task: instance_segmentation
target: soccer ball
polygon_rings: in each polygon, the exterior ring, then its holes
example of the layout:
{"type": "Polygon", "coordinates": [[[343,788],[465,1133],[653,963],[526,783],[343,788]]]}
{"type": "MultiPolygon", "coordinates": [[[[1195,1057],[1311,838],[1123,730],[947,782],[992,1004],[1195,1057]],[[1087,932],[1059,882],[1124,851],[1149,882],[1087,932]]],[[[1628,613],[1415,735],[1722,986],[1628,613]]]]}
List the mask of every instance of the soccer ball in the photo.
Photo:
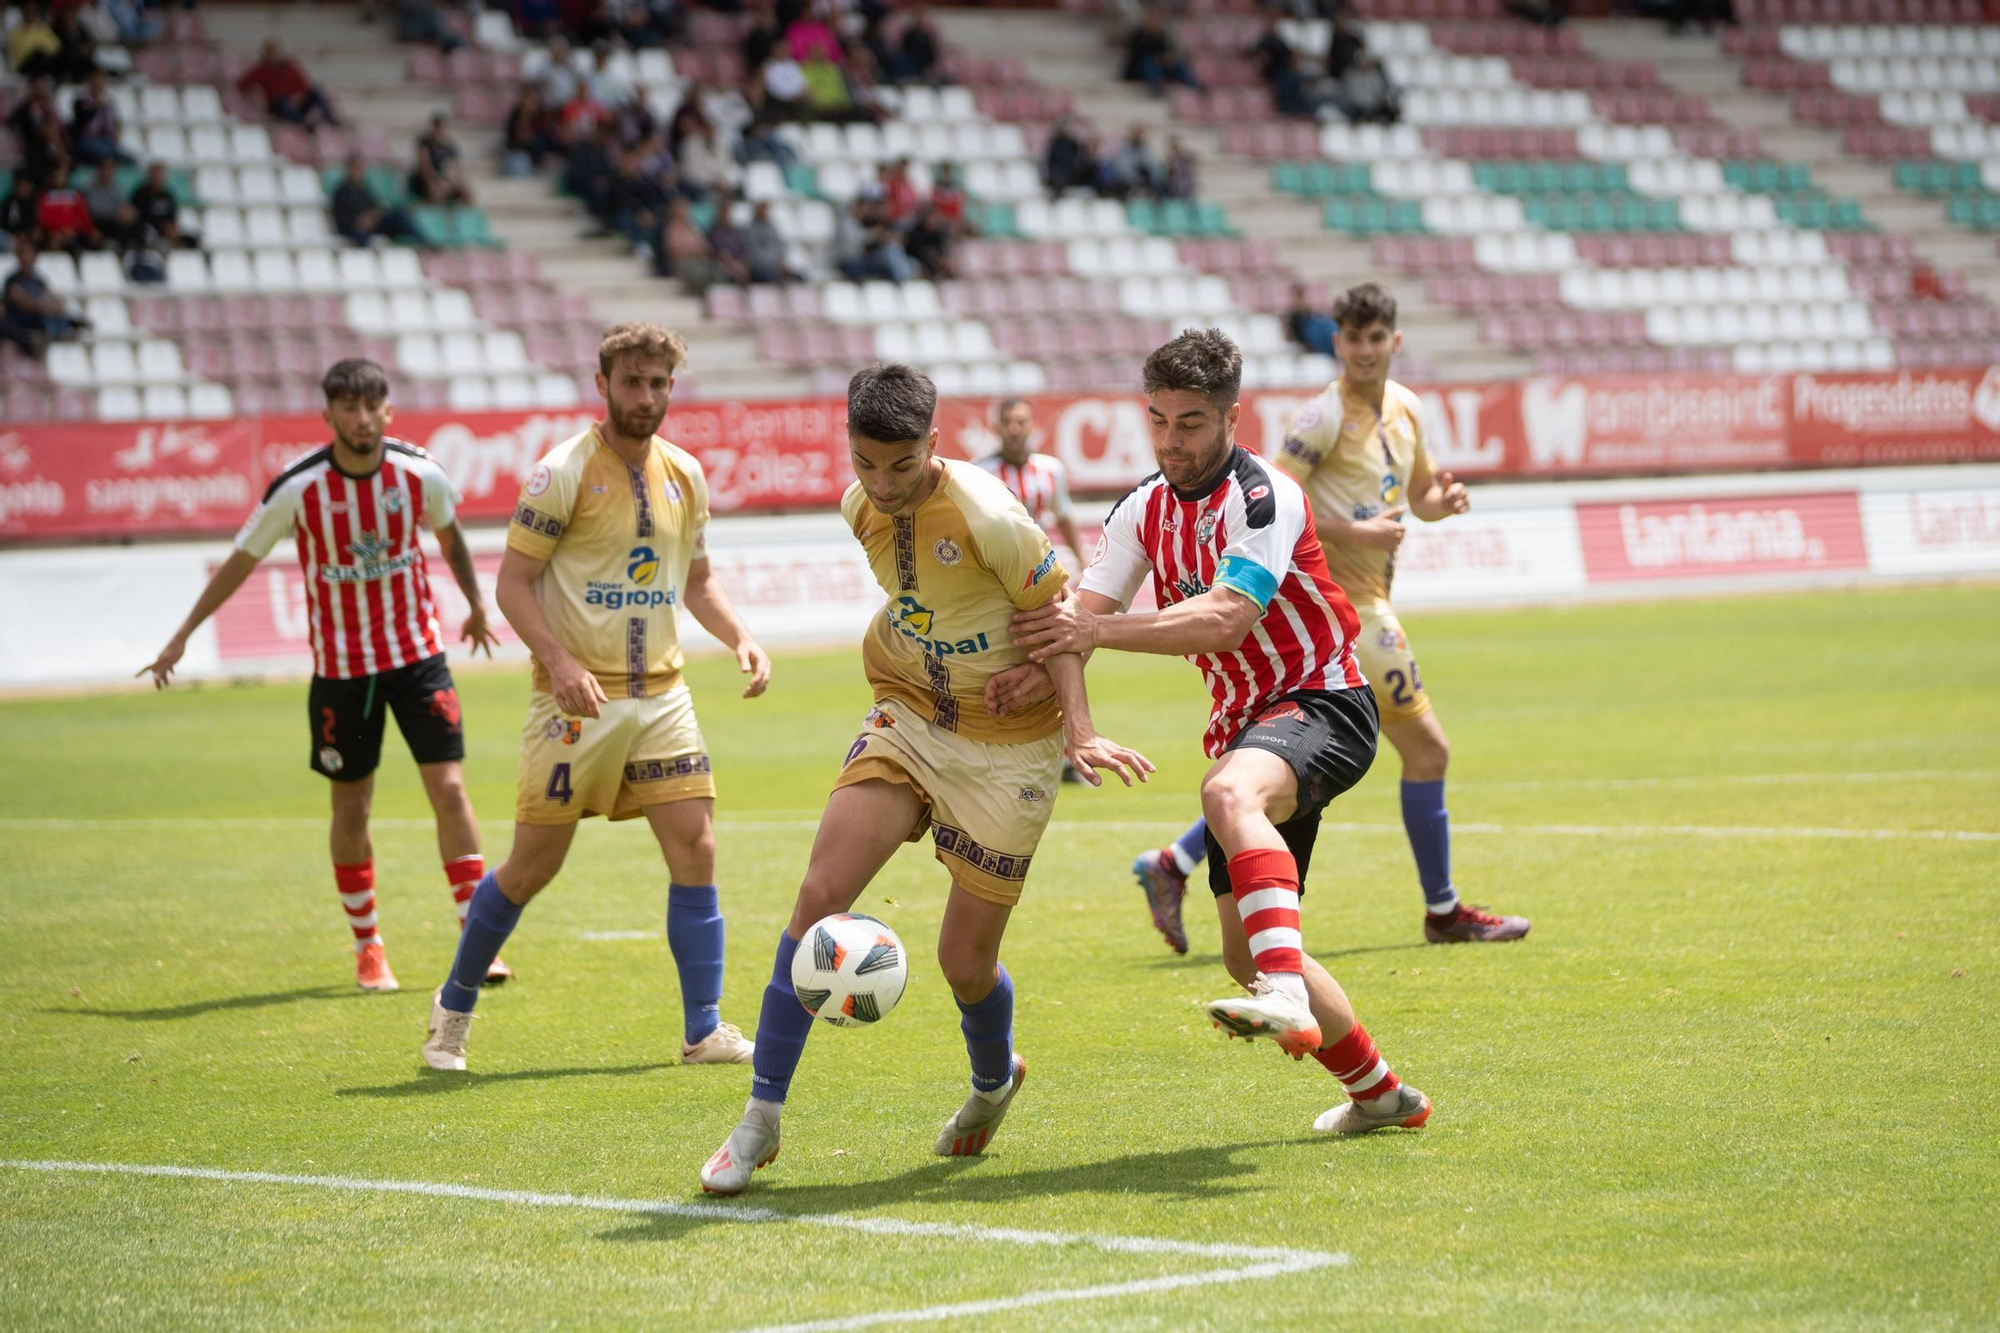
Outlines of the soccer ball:
{"type": "Polygon", "coordinates": [[[792,978],[797,997],[807,1011],[823,1021],[848,1028],[869,1025],[887,1016],[901,998],[908,980],[907,958],[900,940],[888,924],[861,914],[839,913],[825,917],[810,927],[793,955],[792,978]]]}

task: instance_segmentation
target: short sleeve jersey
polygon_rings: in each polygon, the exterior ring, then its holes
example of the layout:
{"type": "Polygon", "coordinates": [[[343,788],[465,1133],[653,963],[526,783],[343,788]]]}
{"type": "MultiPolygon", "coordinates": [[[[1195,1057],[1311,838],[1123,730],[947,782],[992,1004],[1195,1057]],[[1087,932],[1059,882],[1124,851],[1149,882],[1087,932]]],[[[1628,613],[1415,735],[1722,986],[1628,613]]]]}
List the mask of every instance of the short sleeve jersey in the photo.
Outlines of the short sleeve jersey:
{"type": "MultiPolygon", "coordinates": [[[[1434,468],[1424,440],[1420,401],[1415,393],[1393,380],[1387,384],[1381,413],[1350,391],[1343,378],[1333,382],[1294,417],[1275,463],[1300,483],[1318,514],[1337,513],[1350,520],[1364,520],[1406,502],[1407,495],[1428,490],[1434,468]]],[[[1329,539],[1324,546],[1328,570],[1358,608],[1387,607],[1395,570],[1395,554],[1329,539]]]]}
{"type": "Polygon", "coordinates": [[[1027,651],[1011,644],[1010,619],[1015,611],[1036,608],[1054,599],[1069,579],[1044,533],[1003,485],[971,463],[944,460],[942,477],[932,494],[911,514],[891,517],[876,511],[857,482],[843,496],[842,511],[888,600],[867,631],[863,648],[864,669],[878,700],[894,699],[918,710],[936,726],[982,742],[1019,743],[1045,738],[1060,728],[1060,712],[1053,698],[999,718],[984,709],[985,684],[996,672],[1028,661],[1027,651]]]}
{"type": "MultiPolygon", "coordinates": [[[[690,454],[655,436],[642,466],[630,466],[606,443],[595,425],[546,454],[523,486],[508,531],[508,547],[547,563],[533,590],[554,637],[600,682],[608,697],[648,697],[670,689],[680,682],[683,659],[676,616],[691,561],[706,558],[705,533],[710,513],[708,487],[699,462],[690,454]]],[[[534,689],[551,688],[546,664],[535,662],[534,689]]]]}
{"type": "Polygon", "coordinates": [[[1000,480],[1038,523],[1072,517],[1073,511],[1066,470],[1060,460],[1045,454],[1032,453],[1023,464],[1010,463],[1002,454],[997,453],[979,461],[980,467],[1000,480]]]}

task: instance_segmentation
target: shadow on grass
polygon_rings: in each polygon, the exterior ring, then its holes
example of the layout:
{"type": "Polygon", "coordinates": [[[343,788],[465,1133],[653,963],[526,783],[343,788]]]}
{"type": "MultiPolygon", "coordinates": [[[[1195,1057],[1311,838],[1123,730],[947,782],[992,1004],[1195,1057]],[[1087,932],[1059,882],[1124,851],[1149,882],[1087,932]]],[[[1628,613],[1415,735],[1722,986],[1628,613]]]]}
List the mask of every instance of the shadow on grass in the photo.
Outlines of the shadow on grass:
{"type": "Polygon", "coordinates": [[[224,997],[178,1005],[143,1009],[111,1009],[80,1007],[44,1007],[40,1013],[120,1019],[133,1022],[153,1022],[181,1020],[219,1011],[258,1009],[306,1001],[347,1000],[366,998],[368,994],[351,985],[328,985],[282,991],[224,997]]]}
{"type": "MultiPolygon", "coordinates": [[[[982,1208],[1001,1202],[1044,1199],[1054,1195],[1092,1193],[1176,1200],[1211,1199],[1244,1192],[1265,1167],[1237,1155],[1265,1148],[1328,1143],[1327,1136],[1312,1135],[1236,1144],[1130,1154],[1091,1163],[1004,1174],[1004,1158],[937,1159],[895,1176],[871,1182],[783,1186],[761,1173],[745,1201],[746,1221],[770,1221],[769,1211],[792,1217],[832,1211],[848,1215],[910,1203],[975,1202],[982,1208]]],[[[695,1228],[728,1220],[658,1214],[602,1234],[599,1240],[643,1243],[677,1240],[695,1228]]]]}
{"type": "Polygon", "coordinates": [[[587,1076],[631,1076],[680,1067],[677,1062],[652,1062],[622,1066],[586,1066],[550,1069],[523,1070],[494,1074],[467,1071],[453,1072],[424,1069],[413,1079],[399,1084],[335,1089],[335,1095],[344,1097],[398,1098],[445,1095],[487,1084],[542,1081],[587,1076]]]}
{"type": "MultiPolygon", "coordinates": [[[[1417,951],[1436,947],[1422,941],[1410,943],[1352,947],[1344,949],[1308,949],[1311,956],[1322,961],[1326,960],[1381,953],[1417,951]]],[[[1222,968],[1223,960],[1220,954],[1191,954],[1185,955],[1170,955],[1156,959],[1150,964],[1153,968],[1181,970],[1202,967],[1222,968]]],[[[1225,975],[1222,982],[1227,985],[1228,981],[1225,975]]]]}

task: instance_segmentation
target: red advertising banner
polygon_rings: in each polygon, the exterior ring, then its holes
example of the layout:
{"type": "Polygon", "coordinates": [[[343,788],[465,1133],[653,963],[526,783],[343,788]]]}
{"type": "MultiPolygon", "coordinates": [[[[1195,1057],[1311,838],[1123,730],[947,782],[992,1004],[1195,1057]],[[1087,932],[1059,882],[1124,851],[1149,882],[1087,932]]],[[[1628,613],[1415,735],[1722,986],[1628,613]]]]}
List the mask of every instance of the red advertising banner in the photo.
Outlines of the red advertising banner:
{"type": "Polygon", "coordinates": [[[1592,582],[1713,577],[1777,572],[1863,570],[1869,565],[1858,496],[1853,490],[1798,495],[1577,505],[1575,510],[1587,578],[1592,582]]]}
{"type": "MultiPolygon", "coordinates": [[[[1553,478],[2000,459],[2000,367],[1875,374],[1539,377],[1513,382],[1420,386],[1430,449],[1440,465],[1469,478],[1553,478]]],[[[317,417],[210,422],[16,426],[0,429],[0,540],[228,532],[251,510],[268,478],[328,437],[317,417]]],[[[717,514],[830,508],[849,482],[841,401],[689,403],[673,408],[665,433],[702,460],[717,514]]],[[[595,412],[413,413],[397,417],[391,430],[436,455],[465,493],[464,515],[473,520],[504,519],[537,458],[593,420],[595,412]]],[[[1154,469],[1144,401],[1134,395],[1034,398],[1041,448],[1065,462],[1078,492],[1115,495],[1154,469]]],[[[950,457],[979,457],[995,448],[991,400],[952,400],[939,406],[940,448],[950,457]]],[[[1266,455],[1277,450],[1291,417],[1311,395],[1303,391],[1246,393],[1237,438],[1266,455]]]]}

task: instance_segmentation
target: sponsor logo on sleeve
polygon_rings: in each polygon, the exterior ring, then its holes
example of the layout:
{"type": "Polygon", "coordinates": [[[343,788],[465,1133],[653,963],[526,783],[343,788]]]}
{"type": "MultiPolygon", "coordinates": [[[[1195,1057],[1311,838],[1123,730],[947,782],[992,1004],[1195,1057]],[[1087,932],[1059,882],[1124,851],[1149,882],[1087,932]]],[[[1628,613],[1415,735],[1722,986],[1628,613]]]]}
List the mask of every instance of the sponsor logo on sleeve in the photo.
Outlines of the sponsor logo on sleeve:
{"type": "Polygon", "coordinates": [[[1056,564],[1056,555],[1052,548],[1030,573],[1022,586],[1023,591],[1036,585],[1053,570],[1056,564]]]}
{"type": "Polygon", "coordinates": [[[530,496],[540,496],[549,490],[552,479],[551,471],[546,464],[537,464],[525,485],[525,493],[530,496]]]}

